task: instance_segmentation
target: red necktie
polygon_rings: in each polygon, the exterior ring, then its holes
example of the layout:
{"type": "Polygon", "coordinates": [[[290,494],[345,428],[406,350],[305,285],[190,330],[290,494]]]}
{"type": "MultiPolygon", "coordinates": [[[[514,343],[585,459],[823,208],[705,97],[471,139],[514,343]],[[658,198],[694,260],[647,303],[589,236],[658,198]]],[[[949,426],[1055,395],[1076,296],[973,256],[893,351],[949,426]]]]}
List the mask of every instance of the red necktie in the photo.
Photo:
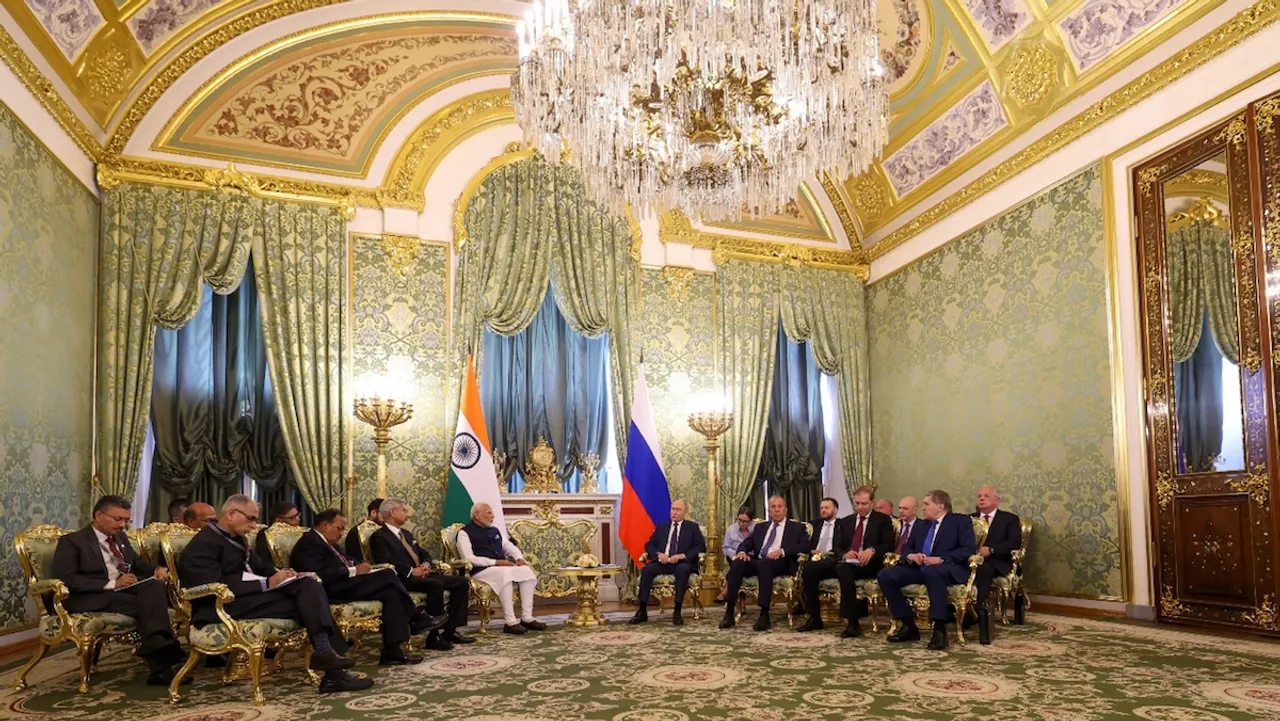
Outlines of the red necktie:
{"type": "Polygon", "coordinates": [[[982,517],[985,523],[990,524],[991,514],[988,513],[984,513],[982,517]]]}
{"type": "Polygon", "coordinates": [[[108,548],[115,558],[118,571],[123,574],[127,573],[127,569],[129,565],[125,559],[114,537],[108,536],[107,541],[108,548]]]}
{"type": "Polygon", "coordinates": [[[900,553],[909,537],[910,527],[910,523],[906,522],[902,522],[902,532],[898,541],[895,551],[900,553]]]}
{"type": "Polygon", "coordinates": [[[850,550],[855,551],[859,551],[862,549],[862,545],[864,530],[864,525],[865,517],[860,516],[856,526],[852,544],[850,550]]]}

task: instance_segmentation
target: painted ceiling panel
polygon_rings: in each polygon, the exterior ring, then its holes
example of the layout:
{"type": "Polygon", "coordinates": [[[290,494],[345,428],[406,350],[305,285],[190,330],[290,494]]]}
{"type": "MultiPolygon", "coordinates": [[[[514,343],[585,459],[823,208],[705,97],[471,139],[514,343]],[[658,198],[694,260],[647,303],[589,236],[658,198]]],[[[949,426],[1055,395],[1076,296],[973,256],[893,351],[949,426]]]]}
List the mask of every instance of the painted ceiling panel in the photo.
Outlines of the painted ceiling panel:
{"type": "Polygon", "coordinates": [[[720,228],[811,240],[834,242],[836,238],[827,224],[821,209],[807,187],[802,187],[798,197],[790,201],[781,214],[751,218],[747,216],[740,220],[728,223],[712,222],[702,223],[709,228],[720,228]]]}
{"type": "Polygon", "coordinates": [[[219,4],[223,4],[227,0],[150,0],[141,10],[130,17],[127,23],[130,31],[144,52],[149,54],[159,47],[180,29],[198,18],[208,10],[219,4]]]}
{"type": "Polygon", "coordinates": [[[105,24],[104,17],[92,0],[25,0],[27,6],[63,54],[67,60],[75,60],[88,43],[95,32],[105,24]]]}

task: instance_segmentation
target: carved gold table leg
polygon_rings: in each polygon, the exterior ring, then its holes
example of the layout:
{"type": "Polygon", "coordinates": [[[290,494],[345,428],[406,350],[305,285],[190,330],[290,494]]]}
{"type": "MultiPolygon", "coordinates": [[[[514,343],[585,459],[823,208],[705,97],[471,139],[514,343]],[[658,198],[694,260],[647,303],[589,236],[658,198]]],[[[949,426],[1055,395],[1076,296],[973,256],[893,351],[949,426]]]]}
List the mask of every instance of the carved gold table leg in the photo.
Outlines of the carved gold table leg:
{"type": "Polygon", "coordinates": [[[593,574],[583,574],[578,576],[577,596],[578,604],[576,612],[568,619],[567,624],[571,626],[592,626],[603,625],[607,622],[600,610],[600,603],[598,593],[598,583],[601,576],[593,574]]]}

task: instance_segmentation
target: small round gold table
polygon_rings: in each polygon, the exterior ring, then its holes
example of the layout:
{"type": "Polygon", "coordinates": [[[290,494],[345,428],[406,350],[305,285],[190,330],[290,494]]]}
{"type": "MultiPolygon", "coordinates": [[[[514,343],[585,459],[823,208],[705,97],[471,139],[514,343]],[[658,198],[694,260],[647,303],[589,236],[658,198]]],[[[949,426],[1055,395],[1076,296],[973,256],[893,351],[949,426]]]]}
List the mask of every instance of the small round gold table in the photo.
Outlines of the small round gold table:
{"type": "Polygon", "coordinates": [[[565,622],[570,626],[591,626],[604,625],[607,621],[601,612],[598,591],[598,583],[601,578],[622,571],[621,567],[616,565],[604,565],[595,567],[564,567],[557,570],[557,574],[577,580],[576,594],[578,603],[577,611],[565,622]]]}

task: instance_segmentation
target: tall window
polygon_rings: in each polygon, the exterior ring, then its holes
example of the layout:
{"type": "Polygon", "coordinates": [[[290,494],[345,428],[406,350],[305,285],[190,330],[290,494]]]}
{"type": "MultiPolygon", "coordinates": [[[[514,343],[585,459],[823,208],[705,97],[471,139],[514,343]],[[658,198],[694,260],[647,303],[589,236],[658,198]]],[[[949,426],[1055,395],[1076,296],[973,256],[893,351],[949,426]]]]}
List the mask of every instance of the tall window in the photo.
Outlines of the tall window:
{"type": "Polygon", "coordinates": [[[602,492],[615,484],[608,468],[617,466],[613,453],[609,373],[610,359],[608,335],[590,339],[575,332],[567,323],[549,289],[530,326],[514,336],[502,336],[485,329],[480,386],[485,417],[496,459],[502,461],[498,471],[510,492],[521,492],[524,483],[522,473],[532,448],[543,438],[555,451],[562,488],[567,492],[578,492],[582,479],[577,459],[590,452],[599,458],[598,484],[602,492]]]}
{"type": "Polygon", "coordinates": [[[251,486],[265,508],[279,500],[291,500],[304,509],[290,469],[269,374],[252,260],[239,288],[227,296],[216,295],[206,285],[197,315],[179,330],[157,330],[151,414],[152,453],[142,461],[149,466],[146,508],[148,521],[168,520],[167,504],[176,498],[207,502],[217,507],[224,499],[251,486]]]}
{"type": "Polygon", "coordinates": [[[748,502],[762,517],[770,496],[779,495],[786,499],[791,517],[799,519],[816,518],[823,493],[823,467],[825,460],[825,439],[821,373],[817,368],[807,344],[790,342],[779,320],[775,364],[763,450],[756,480],[748,502]]]}

